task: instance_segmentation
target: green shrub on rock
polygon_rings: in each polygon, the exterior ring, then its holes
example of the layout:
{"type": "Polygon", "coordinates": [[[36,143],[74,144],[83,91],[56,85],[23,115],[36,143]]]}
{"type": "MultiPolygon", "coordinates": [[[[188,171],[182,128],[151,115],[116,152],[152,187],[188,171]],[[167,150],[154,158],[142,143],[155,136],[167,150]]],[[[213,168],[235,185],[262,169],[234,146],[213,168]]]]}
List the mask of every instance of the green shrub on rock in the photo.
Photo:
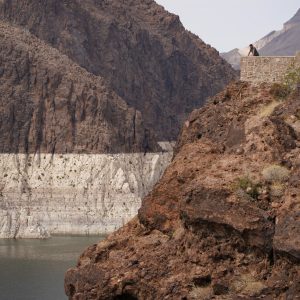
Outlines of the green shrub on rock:
{"type": "Polygon", "coordinates": [[[279,100],[285,99],[290,93],[290,91],[288,87],[283,84],[279,83],[275,83],[271,86],[270,93],[270,94],[274,96],[274,98],[278,99],[279,100]]]}
{"type": "Polygon", "coordinates": [[[240,196],[246,195],[252,200],[257,200],[260,194],[262,186],[260,183],[256,183],[253,181],[247,176],[239,178],[238,178],[234,185],[234,189],[239,197],[240,196]]]}
{"type": "Polygon", "coordinates": [[[292,92],[296,91],[300,84],[300,69],[299,67],[295,67],[295,65],[292,65],[289,69],[281,83],[274,83],[270,89],[270,93],[277,99],[282,100],[288,97],[292,92]]]}
{"type": "Polygon", "coordinates": [[[283,85],[291,92],[297,89],[297,88],[300,83],[300,70],[299,66],[297,69],[295,66],[292,66],[287,73],[284,78],[283,85]]]}

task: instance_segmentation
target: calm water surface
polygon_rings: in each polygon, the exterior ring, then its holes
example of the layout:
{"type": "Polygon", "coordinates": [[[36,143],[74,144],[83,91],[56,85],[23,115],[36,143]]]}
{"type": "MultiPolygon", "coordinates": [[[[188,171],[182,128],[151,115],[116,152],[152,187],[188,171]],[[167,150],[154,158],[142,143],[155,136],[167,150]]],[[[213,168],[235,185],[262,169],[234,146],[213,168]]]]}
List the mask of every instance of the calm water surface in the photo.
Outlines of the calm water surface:
{"type": "Polygon", "coordinates": [[[64,293],[64,274],[67,269],[75,265],[79,256],[85,248],[100,241],[103,237],[95,236],[93,237],[53,237],[47,240],[0,240],[0,300],[63,300],[67,299],[64,293]]]}

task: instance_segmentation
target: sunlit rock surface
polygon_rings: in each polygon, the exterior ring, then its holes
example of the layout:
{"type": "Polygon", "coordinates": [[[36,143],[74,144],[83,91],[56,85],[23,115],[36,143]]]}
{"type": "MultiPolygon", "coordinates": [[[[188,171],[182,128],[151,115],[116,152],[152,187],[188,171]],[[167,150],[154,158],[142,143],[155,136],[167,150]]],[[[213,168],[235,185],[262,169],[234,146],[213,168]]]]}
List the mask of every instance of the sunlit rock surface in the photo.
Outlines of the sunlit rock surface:
{"type": "Polygon", "coordinates": [[[135,216],[140,206],[141,200],[149,191],[158,180],[171,159],[172,151],[163,153],[151,153],[144,155],[143,153],[127,154],[76,155],[76,154],[61,155],[39,154],[41,155],[7,154],[0,155],[0,238],[45,238],[52,234],[100,234],[110,232],[118,228],[135,216]]]}

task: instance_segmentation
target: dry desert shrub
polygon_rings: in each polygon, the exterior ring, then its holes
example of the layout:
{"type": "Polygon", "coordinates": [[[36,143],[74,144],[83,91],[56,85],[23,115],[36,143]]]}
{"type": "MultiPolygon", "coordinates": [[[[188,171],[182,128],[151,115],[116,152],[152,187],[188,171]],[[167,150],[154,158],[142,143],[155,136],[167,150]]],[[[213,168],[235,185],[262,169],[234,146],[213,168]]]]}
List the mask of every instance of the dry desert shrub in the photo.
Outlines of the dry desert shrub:
{"type": "Polygon", "coordinates": [[[274,101],[272,102],[265,106],[264,105],[260,111],[260,117],[266,117],[271,116],[274,110],[281,102],[279,101],[274,101]]]}
{"type": "Polygon", "coordinates": [[[232,188],[234,190],[238,197],[250,200],[257,200],[261,192],[262,185],[259,183],[255,182],[252,180],[247,176],[239,178],[238,178],[233,185],[232,188]]]}
{"type": "Polygon", "coordinates": [[[290,93],[291,92],[289,88],[285,85],[281,83],[275,83],[271,86],[270,93],[275,99],[282,100],[286,98],[290,93]]]}
{"type": "Polygon", "coordinates": [[[276,165],[271,165],[267,167],[262,171],[263,178],[267,181],[273,183],[281,183],[285,181],[289,178],[289,173],[290,173],[288,169],[282,166],[276,165]]]}
{"type": "Polygon", "coordinates": [[[284,184],[276,182],[276,183],[271,184],[270,189],[271,196],[276,197],[282,197],[284,193],[285,189],[285,188],[284,184]]]}
{"type": "Polygon", "coordinates": [[[274,97],[274,98],[283,100],[283,99],[287,98],[290,94],[296,91],[300,84],[300,68],[295,66],[296,65],[291,65],[289,69],[285,75],[283,81],[280,83],[274,83],[271,88],[270,92],[274,97]]]}

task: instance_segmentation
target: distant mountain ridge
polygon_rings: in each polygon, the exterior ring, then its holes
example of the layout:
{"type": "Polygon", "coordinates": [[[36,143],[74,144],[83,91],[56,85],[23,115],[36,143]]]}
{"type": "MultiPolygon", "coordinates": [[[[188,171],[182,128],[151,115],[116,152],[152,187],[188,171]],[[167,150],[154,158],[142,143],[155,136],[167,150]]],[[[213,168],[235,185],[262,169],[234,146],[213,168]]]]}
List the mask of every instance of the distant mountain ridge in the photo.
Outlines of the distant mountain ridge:
{"type": "MultiPolygon", "coordinates": [[[[288,21],[283,25],[283,29],[276,31],[271,32],[261,39],[255,42],[254,44],[259,51],[260,55],[269,56],[293,56],[298,51],[300,51],[300,8],[295,15],[288,21]]],[[[240,62],[240,58],[247,55],[249,50],[247,46],[246,48],[234,49],[226,53],[221,53],[221,56],[231,64],[235,69],[239,69],[240,62]]]]}
{"type": "Polygon", "coordinates": [[[299,8],[296,14],[288,21],[284,24],[284,26],[286,29],[291,27],[296,26],[300,24],[300,8],[299,8]]]}
{"type": "Polygon", "coordinates": [[[295,55],[296,51],[300,51],[300,8],[295,15],[287,22],[284,25],[283,29],[273,36],[270,42],[265,45],[260,50],[262,55],[286,56],[295,55]]]}

